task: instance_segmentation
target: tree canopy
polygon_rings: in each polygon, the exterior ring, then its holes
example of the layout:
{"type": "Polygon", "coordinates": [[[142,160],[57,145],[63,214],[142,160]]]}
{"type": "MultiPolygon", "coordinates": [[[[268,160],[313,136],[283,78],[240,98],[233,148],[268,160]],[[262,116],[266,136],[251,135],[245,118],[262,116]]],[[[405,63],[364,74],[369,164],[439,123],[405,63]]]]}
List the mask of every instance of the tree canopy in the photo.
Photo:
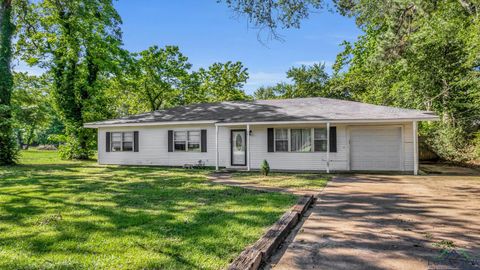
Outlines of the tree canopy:
{"type": "Polygon", "coordinates": [[[246,15],[248,20],[257,28],[268,31],[267,37],[281,39],[278,28],[300,28],[311,13],[325,8],[354,19],[363,33],[354,42],[343,42],[330,75],[323,63],[291,67],[286,73],[288,81],[257,89],[252,97],[245,93],[244,87],[249,77],[248,70],[241,62],[228,61],[194,69],[185,54],[175,45],[160,47],[155,44],[140,52],[130,52],[122,48],[121,19],[110,0],[43,0],[39,1],[17,0],[0,0],[0,140],[0,164],[10,164],[15,161],[16,145],[53,142],[62,144],[62,153],[65,158],[89,159],[95,146],[95,131],[82,128],[85,122],[157,110],[190,103],[256,99],[318,97],[340,98],[385,105],[434,111],[441,116],[441,122],[421,124],[420,131],[427,142],[442,158],[459,161],[471,158],[474,153],[480,153],[480,24],[480,4],[477,0],[401,1],[336,0],[332,2],[321,0],[275,0],[269,1],[219,0],[238,13],[246,15]],[[12,62],[13,57],[47,70],[41,78],[20,73],[12,75],[12,62]]]}
{"type": "MultiPolygon", "coordinates": [[[[344,50],[337,57],[333,75],[320,95],[344,98],[377,104],[436,111],[441,117],[441,122],[421,125],[421,133],[430,145],[444,158],[452,160],[462,160],[472,158],[470,149],[480,125],[480,40],[479,2],[466,0],[428,1],[374,1],[363,0],[357,1],[339,0],[334,2],[334,9],[342,15],[355,18],[357,25],[365,32],[354,42],[346,42],[342,44],[344,50]]],[[[320,3],[307,0],[295,1],[296,5],[290,5],[291,1],[270,1],[259,6],[250,1],[226,1],[235,10],[244,13],[258,25],[269,28],[272,32],[276,32],[278,27],[300,27],[302,21],[312,12],[324,6],[320,3]]],[[[271,91],[261,90],[258,95],[271,95],[271,91]]],[[[306,70],[297,69],[303,78],[307,75],[306,70]]],[[[310,97],[316,93],[308,93],[310,97]]]]}

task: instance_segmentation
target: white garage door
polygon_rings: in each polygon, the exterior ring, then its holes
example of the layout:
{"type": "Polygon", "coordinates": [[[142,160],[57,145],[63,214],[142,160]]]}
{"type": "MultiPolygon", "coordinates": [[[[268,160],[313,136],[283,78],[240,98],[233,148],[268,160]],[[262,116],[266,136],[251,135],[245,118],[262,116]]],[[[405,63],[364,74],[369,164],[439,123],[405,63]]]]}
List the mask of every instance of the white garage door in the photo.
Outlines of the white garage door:
{"type": "Polygon", "coordinates": [[[389,171],[402,170],[402,150],[401,127],[355,127],[350,129],[350,154],[351,170],[380,170],[389,171]]]}

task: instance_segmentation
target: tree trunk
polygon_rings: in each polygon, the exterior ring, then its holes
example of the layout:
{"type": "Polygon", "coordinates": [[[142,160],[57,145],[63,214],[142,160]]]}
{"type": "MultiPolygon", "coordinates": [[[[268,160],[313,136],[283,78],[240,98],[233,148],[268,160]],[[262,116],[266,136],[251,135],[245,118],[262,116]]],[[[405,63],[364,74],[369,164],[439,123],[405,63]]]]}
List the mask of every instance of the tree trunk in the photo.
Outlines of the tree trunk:
{"type": "Polygon", "coordinates": [[[12,123],[11,102],[11,96],[13,85],[13,78],[11,69],[12,49],[12,39],[14,28],[12,21],[12,7],[11,0],[0,0],[0,81],[0,165],[5,164],[14,164],[15,162],[17,150],[13,133],[12,123]]]}
{"type": "Polygon", "coordinates": [[[37,125],[33,124],[30,129],[28,134],[26,142],[26,146],[25,149],[28,149],[31,144],[34,134],[34,133],[36,126],[37,125]]]}

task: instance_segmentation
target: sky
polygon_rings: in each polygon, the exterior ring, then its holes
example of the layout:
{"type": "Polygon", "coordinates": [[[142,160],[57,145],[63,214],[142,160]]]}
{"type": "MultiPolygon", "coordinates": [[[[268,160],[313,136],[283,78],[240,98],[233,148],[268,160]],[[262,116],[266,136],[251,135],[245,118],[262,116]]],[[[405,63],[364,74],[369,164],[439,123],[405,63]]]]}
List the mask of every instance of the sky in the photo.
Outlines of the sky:
{"type": "MultiPolygon", "coordinates": [[[[241,61],[248,70],[249,78],[244,88],[249,95],[260,86],[274,85],[279,82],[287,81],[285,73],[290,67],[304,64],[309,65],[319,62],[324,62],[329,72],[337,54],[342,49],[340,45],[343,40],[354,41],[361,32],[356,26],[353,19],[343,17],[325,10],[311,15],[308,19],[303,22],[300,29],[281,29],[277,32],[282,36],[283,41],[275,40],[266,40],[269,34],[253,28],[243,16],[236,14],[223,3],[217,3],[217,0],[178,0],[174,1],[160,0],[119,0],[114,3],[123,21],[122,29],[123,33],[124,48],[137,52],[146,49],[150,46],[155,45],[162,47],[166,45],[178,45],[183,54],[187,56],[194,69],[208,66],[215,62],[241,61]]],[[[39,73],[39,69],[27,67],[19,62],[15,70],[33,73],[39,73]]]]}

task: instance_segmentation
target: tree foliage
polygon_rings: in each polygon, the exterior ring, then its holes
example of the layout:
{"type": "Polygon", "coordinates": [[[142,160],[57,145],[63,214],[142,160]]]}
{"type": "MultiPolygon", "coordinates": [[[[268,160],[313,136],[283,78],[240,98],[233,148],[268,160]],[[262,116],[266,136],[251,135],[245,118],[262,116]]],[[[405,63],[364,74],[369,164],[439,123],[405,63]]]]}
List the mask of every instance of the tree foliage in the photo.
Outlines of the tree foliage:
{"type": "Polygon", "coordinates": [[[212,102],[232,100],[244,100],[249,98],[242,89],[248,77],[247,69],[239,62],[214,63],[206,69],[201,68],[197,71],[193,71],[187,57],[175,46],[167,46],[163,48],[153,46],[139,53],[131,55],[130,67],[121,75],[112,78],[110,86],[110,93],[116,106],[116,110],[121,115],[158,110],[175,106],[204,102],[212,102]]]}
{"type": "Polygon", "coordinates": [[[36,64],[48,69],[52,74],[54,83],[52,93],[56,107],[65,124],[68,139],[62,153],[65,158],[86,159],[92,154],[90,145],[95,132],[83,128],[83,123],[99,119],[109,115],[105,105],[104,87],[102,81],[116,69],[120,60],[122,52],[120,48],[121,43],[120,18],[113,6],[111,0],[91,0],[87,1],[73,0],[45,0],[38,3],[26,5],[21,9],[25,12],[20,15],[22,26],[18,46],[24,60],[31,64],[36,64]]]}
{"type": "MultiPolygon", "coordinates": [[[[467,152],[473,142],[474,134],[479,131],[480,107],[480,2],[470,0],[420,1],[401,0],[397,1],[337,0],[333,3],[337,12],[345,16],[355,18],[357,25],[365,32],[353,43],[343,42],[344,51],[340,53],[334,66],[334,74],[327,84],[328,91],[320,95],[329,94],[333,96],[378,104],[428,110],[432,110],[441,116],[441,122],[422,124],[420,132],[428,139],[428,143],[445,159],[461,160],[471,158],[467,152]]],[[[279,27],[299,27],[302,20],[317,9],[322,8],[322,4],[314,6],[310,0],[295,1],[296,5],[288,5],[289,1],[265,1],[269,3],[259,4],[255,1],[232,0],[226,2],[236,11],[245,13],[257,25],[269,28],[274,32],[279,27]],[[288,14],[288,20],[284,20],[273,14],[288,14]]]]}
{"type": "Polygon", "coordinates": [[[425,136],[430,144],[442,157],[453,160],[459,160],[471,158],[466,152],[474,133],[478,130],[480,115],[480,22],[476,12],[477,6],[471,3],[466,6],[460,1],[442,1],[435,4],[424,2],[412,3],[405,1],[399,1],[393,7],[380,4],[373,7],[361,1],[355,6],[350,7],[346,13],[356,17],[358,22],[365,32],[354,44],[345,44],[345,50],[339,58],[339,67],[346,64],[349,68],[340,84],[348,88],[353,99],[373,103],[436,111],[441,116],[441,122],[424,125],[421,131],[425,136]],[[383,13],[374,11],[389,10],[383,13]]]}
{"type": "Polygon", "coordinates": [[[13,135],[12,120],[11,98],[13,85],[13,79],[11,67],[12,53],[12,43],[15,27],[13,23],[13,9],[11,0],[1,0],[0,3],[0,165],[10,164],[14,164],[16,160],[17,152],[13,135]]]}
{"type": "Polygon", "coordinates": [[[177,105],[183,103],[183,96],[185,88],[189,86],[189,71],[191,67],[187,57],[181,53],[178,47],[174,46],[167,46],[163,49],[156,46],[151,47],[139,53],[131,53],[130,64],[123,74],[115,78],[112,86],[114,90],[113,94],[116,98],[117,105],[123,107],[123,113],[129,114],[134,113],[139,113],[147,111],[153,111],[177,105]]]}
{"type": "Polygon", "coordinates": [[[329,86],[330,77],[325,70],[325,64],[316,63],[310,66],[304,65],[297,67],[292,67],[287,71],[286,75],[292,82],[291,84],[285,83],[279,83],[273,86],[265,87],[261,87],[254,92],[254,97],[257,99],[290,98],[322,97],[339,98],[343,98],[345,97],[329,86]]]}
{"type": "Polygon", "coordinates": [[[279,39],[280,35],[274,30],[279,27],[290,28],[299,28],[301,21],[307,18],[311,12],[312,9],[318,9],[322,8],[324,4],[324,0],[305,0],[301,1],[297,0],[280,0],[262,1],[240,0],[217,0],[220,2],[225,2],[229,8],[233,9],[236,13],[247,15],[249,22],[259,29],[267,29],[271,37],[279,39]]]}
{"type": "Polygon", "coordinates": [[[213,102],[239,100],[245,100],[249,98],[242,89],[249,76],[247,70],[241,62],[233,62],[229,61],[225,63],[214,63],[206,69],[200,68],[198,72],[200,81],[200,92],[205,94],[208,101],[213,102]]]}
{"type": "Polygon", "coordinates": [[[17,137],[20,145],[24,145],[27,147],[32,144],[39,131],[48,127],[51,117],[56,114],[51,107],[51,104],[49,96],[49,90],[51,85],[46,76],[39,77],[26,74],[27,73],[14,73],[14,87],[12,97],[13,117],[17,133],[17,137]]]}

